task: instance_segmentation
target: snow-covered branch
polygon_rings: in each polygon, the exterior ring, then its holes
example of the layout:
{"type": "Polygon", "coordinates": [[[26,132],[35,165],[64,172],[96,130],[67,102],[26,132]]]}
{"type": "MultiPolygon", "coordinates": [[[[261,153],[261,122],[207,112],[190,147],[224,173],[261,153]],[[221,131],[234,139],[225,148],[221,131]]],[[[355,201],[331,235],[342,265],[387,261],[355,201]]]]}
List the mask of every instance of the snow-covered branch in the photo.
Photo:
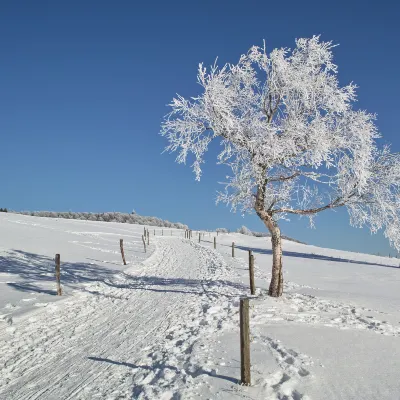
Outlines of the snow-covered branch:
{"type": "Polygon", "coordinates": [[[291,214],[311,216],[325,210],[345,206],[349,211],[351,223],[356,226],[367,226],[374,232],[382,228],[393,245],[400,248],[399,182],[400,178],[399,156],[390,153],[389,148],[378,149],[377,140],[381,137],[375,125],[375,115],[352,108],[356,98],[356,86],[352,83],[340,87],[337,76],[337,67],[333,61],[333,42],[323,42],[317,35],[309,39],[297,39],[295,49],[280,48],[267,53],[265,47],[252,47],[247,54],[242,55],[237,64],[227,64],[220,68],[215,64],[209,69],[200,64],[198,72],[198,81],[202,88],[200,96],[188,100],[178,95],[171,103],[172,110],[163,123],[161,133],[170,142],[166,150],[178,152],[177,161],[182,163],[193,156],[193,169],[198,180],[201,175],[201,168],[208,146],[212,140],[218,140],[223,145],[217,162],[230,166],[232,174],[224,184],[225,190],[218,194],[217,200],[231,205],[232,209],[243,213],[256,211],[260,218],[277,220],[291,214]]]}

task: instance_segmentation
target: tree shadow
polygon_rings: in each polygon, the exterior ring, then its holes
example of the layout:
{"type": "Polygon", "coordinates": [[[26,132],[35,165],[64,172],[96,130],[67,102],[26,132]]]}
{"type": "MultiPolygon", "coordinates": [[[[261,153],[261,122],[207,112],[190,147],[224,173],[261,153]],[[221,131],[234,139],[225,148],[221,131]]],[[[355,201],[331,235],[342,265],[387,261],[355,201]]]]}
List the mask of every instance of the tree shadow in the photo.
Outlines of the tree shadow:
{"type": "Polygon", "coordinates": [[[223,293],[217,289],[222,286],[225,288],[234,289],[238,291],[248,290],[248,286],[235,282],[223,280],[204,280],[185,278],[173,278],[158,276],[135,276],[124,274],[125,282],[123,283],[114,282],[107,280],[103,282],[108,286],[121,289],[138,289],[156,292],[164,292],[201,295],[205,294],[209,296],[221,297],[221,296],[229,298],[237,297],[237,293],[223,293]],[[208,289],[204,289],[206,285],[208,289]]]}
{"type": "MultiPolygon", "coordinates": [[[[50,257],[40,255],[19,250],[12,250],[5,256],[0,256],[0,273],[6,273],[16,275],[23,279],[23,282],[13,283],[8,283],[8,285],[18,290],[25,291],[34,291],[47,294],[56,294],[55,292],[42,288],[40,283],[55,283],[55,261],[50,257]]],[[[115,275],[116,271],[114,270],[90,263],[79,263],[61,262],[61,284],[75,287],[78,283],[87,282],[104,281],[115,275]]]]}
{"type": "MultiPolygon", "coordinates": [[[[351,263],[365,265],[377,266],[397,269],[400,267],[391,265],[371,262],[354,260],[343,258],[328,256],[317,254],[306,253],[289,251],[283,250],[283,256],[318,260],[325,261],[347,263],[351,263]]],[[[268,249],[255,248],[246,246],[242,246],[236,245],[235,247],[241,250],[248,251],[250,250],[255,253],[272,255],[272,250],[268,249]]]]}
{"type": "MultiPolygon", "coordinates": [[[[118,293],[106,293],[90,285],[80,285],[84,283],[99,282],[110,288],[132,290],[141,290],[157,292],[166,292],[199,295],[233,297],[237,295],[228,289],[238,291],[247,290],[247,286],[234,282],[222,280],[207,280],[146,275],[133,275],[120,271],[91,263],[79,263],[65,262],[61,261],[61,283],[74,289],[78,288],[94,295],[119,299],[118,293]],[[221,286],[229,290],[221,290],[221,286]]],[[[0,256],[0,273],[7,273],[21,277],[22,281],[7,284],[17,290],[41,293],[55,296],[57,291],[48,289],[48,284],[55,284],[55,264],[53,258],[18,250],[12,250],[5,256],[0,256]]]]}
{"type": "Polygon", "coordinates": [[[111,261],[99,260],[87,257],[86,258],[87,260],[94,261],[97,263],[106,264],[110,264],[115,265],[120,267],[123,266],[123,262],[122,261],[119,263],[111,261]]]}
{"type": "Polygon", "coordinates": [[[57,290],[51,290],[43,288],[29,282],[14,282],[10,283],[7,283],[7,285],[19,291],[28,292],[34,292],[51,295],[57,295],[57,290]]]}

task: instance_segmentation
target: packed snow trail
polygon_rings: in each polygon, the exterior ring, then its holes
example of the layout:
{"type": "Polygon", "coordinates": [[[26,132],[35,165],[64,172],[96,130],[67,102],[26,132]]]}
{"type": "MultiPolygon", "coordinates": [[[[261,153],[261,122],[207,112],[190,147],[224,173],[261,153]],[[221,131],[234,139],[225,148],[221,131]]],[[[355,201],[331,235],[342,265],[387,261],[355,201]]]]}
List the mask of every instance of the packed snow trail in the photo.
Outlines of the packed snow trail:
{"type": "Polygon", "coordinates": [[[214,332],[222,327],[224,318],[236,310],[229,298],[237,297],[242,288],[238,285],[225,280],[229,271],[222,257],[214,251],[179,238],[159,238],[157,242],[157,249],[151,257],[142,263],[100,282],[86,284],[84,292],[20,318],[17,324],[0,325],[0,399],[79,399],[112,398],[164,399],[179,398],[178,392],[196,375],[213,373],[190,363],[191,346],[205,329],[214,332]]]}

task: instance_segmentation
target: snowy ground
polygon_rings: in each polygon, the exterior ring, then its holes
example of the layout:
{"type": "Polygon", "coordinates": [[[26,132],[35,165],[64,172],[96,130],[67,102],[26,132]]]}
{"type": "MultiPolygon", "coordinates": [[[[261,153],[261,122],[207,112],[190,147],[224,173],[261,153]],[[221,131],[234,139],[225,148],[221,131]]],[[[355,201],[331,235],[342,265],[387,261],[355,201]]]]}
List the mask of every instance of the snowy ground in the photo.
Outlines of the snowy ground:
{"type": "Polygon", "coordinates": [[[400,399],[400,341],[400,319],[399,260],[320,248],[284,241],[285,296],[277,300],[265,295],[271,263],[269,240],[234,234],[219,234],[217,252],[212,249],[213,234],[205,236],[200,245],[195,234],[192,241],[184,239],[182,231],[159,228],[150,228],[150,246],[145,254],[141,238],[144,226],[71,220],[58,220],[0,213],[0,374],[0,399],[288,399],[400,399]],[[238,384],[240,369],[238,314],[239,297],[248,293],[247,248],[252,248],[256,259],[256,282],[259,292],[252,301],[251,318],[252,344],[252,387],[243,387],[238,384]],[[61,253],[63,297],[55,297],[54,256],[61,253]],[[128,267],[122,265],[119,247],[119,238],[124,239],[128,267]],[[231,241],[237,243],[236,258],[231,257],[231,241]]]}

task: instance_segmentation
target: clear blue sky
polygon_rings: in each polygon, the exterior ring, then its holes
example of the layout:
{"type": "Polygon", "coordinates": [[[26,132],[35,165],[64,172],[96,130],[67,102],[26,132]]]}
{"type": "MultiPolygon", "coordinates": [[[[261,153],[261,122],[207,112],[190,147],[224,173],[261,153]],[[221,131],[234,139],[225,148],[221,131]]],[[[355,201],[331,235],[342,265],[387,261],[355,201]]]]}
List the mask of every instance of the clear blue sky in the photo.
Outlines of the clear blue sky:
{"type": "MultiPolygon", "coordinates": [[[[261,44],[265,38],[269,47],[293,47],[295,38],[321,34],[323,40],[332,40],[341,45],[335,49],[340,81],[344,85],[352,80],[359,85],[359,107],[378,114],[378,125],[386,140],[393,143],[393,150],[400,151],[400,139],[398,133],[400,80],[398,76],[400,27],[400,5],[384,0],[370,7],[363,1],[312,2],[308,1],[200,1],[75,1],[21,1],[0,2],[0,206],[17,210],[102,211],[130,212],[133,208],[139,213],[187,223],[193,228],[236,228],[243,224],[255,230],[265,229],[257,217],[234,215],[224,206],[215,206],[215,193],[225,172],[215,164],[214,151],[210,153],[201,183],[195,182],[190,168],[175,164],[173,155],[161,154],[166,141],[157,134],[163,117],[168,110],[166,106],[176,93],[191,97],[197,93],[196,74],[198,62],[211,64],[218,55],[220,63],[233,62],[253,44],[261,44]]],[[[343,249],[388,254],[390,249],[382,235],[371,236],[367,231],[349,227],[346,212],[321,214],[317,219],[317,229],[309,229],[304,219],[282,224],[282,232],[312,244],[343,249]]]]}

